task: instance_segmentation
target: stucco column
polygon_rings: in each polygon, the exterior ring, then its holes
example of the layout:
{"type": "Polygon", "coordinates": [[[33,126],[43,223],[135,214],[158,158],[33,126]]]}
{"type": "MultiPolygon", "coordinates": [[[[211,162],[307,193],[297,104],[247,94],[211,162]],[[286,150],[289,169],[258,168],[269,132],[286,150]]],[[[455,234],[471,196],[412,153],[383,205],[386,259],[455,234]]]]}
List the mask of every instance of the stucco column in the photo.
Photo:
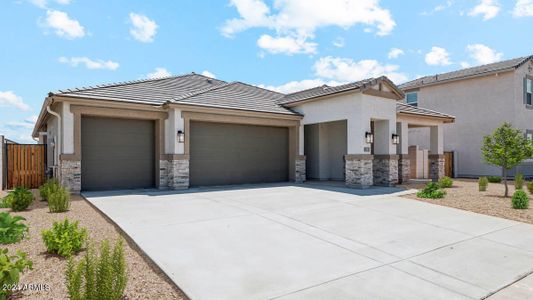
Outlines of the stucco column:
{"type": "Polygon", "coordinates": [[[408,139],[408,122],[396,122],[396,132],[400,138],[400,142],[397,146],[397,152],[399,157],[398,162],[398,183],[404,183],[409,181],[411,176],[410,172],[411,160],[408,153],[409,142],[408,139]]]}
{"type": "Polygon", "coordinates": [[[185,154],[185,142],[178,142],[178,131],[182,131],[186,136],[190,133],[185,131],[185,122],[179,109],[173,108],[168,109],[168,119],[164,120],[165,154],[160,158],[159,177],[159,189],[181,189],[189,187],[189,156],[185,154]]]}
{"type": "Polygon", "coordinates": [[[374,142],[373,175],[373,184],[383,186],[392,186],[398,183],[398,155],[396,155],[396,147],[392,142],[392,134],[396,132],[396,124],[395,120],[381,120],[377,121],[374,121],[374,142]]]}
{"type": "Polygon", "coordinates": [[[430,127],[430,145],[429,158],[428,156],[430,166],[429,175],[433,181],[437,181],[444,176],[444,167],[443,142],[443,130],[442,125],[438,125],[430,127]]]}

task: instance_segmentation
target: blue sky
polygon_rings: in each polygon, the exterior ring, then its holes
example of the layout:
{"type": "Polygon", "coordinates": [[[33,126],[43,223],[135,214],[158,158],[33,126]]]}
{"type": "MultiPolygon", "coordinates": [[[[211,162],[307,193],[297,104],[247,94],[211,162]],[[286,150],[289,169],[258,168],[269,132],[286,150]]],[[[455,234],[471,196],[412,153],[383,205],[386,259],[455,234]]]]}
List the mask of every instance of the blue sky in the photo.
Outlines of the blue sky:
{"type": "Polygon", "coordinates": [[[164,1],[122,0],[102,1],[90,0],[2,0],[0,6],[0,34],[3,42],[0,48],[0,133],[19,142],[31,142],[30,133],[36,116],[47,93],[58,89],[192,72],[203,73],[228,81],[241,81],[287,92],[323,84],[337,84],[385,74],[398,83],[418,77],[521,56],[533,55],[533,44],[530,40],[533,23],[533,0],[430,0],[408,1],[386,0],[222,0],[218,1],[168,0],[164,1]]]}

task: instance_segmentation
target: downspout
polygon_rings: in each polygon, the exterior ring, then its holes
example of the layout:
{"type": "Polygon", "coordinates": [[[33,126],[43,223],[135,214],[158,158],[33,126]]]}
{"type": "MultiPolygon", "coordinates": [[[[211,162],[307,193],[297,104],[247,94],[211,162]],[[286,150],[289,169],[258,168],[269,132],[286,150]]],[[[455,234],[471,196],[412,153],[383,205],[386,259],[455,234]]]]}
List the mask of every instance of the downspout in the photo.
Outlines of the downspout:
{"type": "Polygon", "coordinates": [[[49,104],[46,109],[48,113],[58,118],[58,132],[56,146],[57,151],[56,156],[55,162],[54,166],[57,167],[59,163],[60,152],[62,148],[61,139],[62,132],[61,129],[61,125],[62,121],[61,120],[61,116],[57,113],[51,110],[50,108],[51,104],[49,104]]]}

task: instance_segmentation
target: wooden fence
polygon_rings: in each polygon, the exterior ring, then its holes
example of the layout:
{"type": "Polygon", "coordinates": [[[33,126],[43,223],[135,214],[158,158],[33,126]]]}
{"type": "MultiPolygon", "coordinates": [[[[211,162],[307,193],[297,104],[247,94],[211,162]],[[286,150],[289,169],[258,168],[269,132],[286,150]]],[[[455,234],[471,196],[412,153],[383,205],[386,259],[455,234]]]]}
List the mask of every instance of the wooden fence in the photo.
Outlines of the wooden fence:
{"type": "Polygon", "coordinates": [[[37,188],[44,183],[46,178],[45,174],[46,162],[46,149],[45,145],[39,144],[6,144],[5,149],[7,161],[7,176],[6,185],[7,189],[12,189],[16,187],[37,188]]]}

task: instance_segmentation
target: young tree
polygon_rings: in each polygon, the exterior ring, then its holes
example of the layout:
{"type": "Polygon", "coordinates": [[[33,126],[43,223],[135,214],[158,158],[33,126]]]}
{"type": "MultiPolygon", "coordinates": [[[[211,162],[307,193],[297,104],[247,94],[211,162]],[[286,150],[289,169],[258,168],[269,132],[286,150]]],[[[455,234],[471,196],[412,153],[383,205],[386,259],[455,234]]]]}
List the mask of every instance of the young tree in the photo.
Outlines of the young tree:
{"type": "Polygon", "coordinates": [[[533,143],[525,137],[523,132],[520,130],[512,127],[510,123],[505,122],[490,135],[484,137],[482,149],[483,159],[489,164],[501,167],[502,169],[502,177],[504,181],[505,189],[505,197],[508,197],[507,171],[521,163],[524,160],[533,157],[533,143]]]}

